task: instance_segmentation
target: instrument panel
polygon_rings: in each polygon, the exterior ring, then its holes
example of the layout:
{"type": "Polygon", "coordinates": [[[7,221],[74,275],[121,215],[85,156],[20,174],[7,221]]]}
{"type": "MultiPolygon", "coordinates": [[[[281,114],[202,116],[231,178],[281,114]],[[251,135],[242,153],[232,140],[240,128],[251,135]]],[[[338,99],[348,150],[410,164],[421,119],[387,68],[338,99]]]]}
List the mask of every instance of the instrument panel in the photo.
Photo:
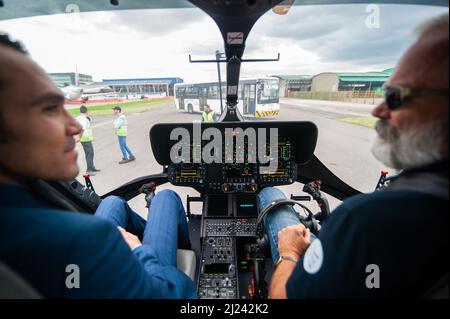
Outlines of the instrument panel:
{"type": "Polygon", "coordinates": [[[175,185],[192,187],[203,193],[219,194],[230,193],[257,193],[261,187],[293,184],[297,178],[297,165],[309,162],[313,157],[317,139],[317,128],[312,122],[300,122],[262,121],[259,122],[184,123],[156,124],[150,130],[150,138],[153,154],[158,163],[167,167],[168,181],[175,185]]]}
{"type": "Polygon", "coordinates": [[[268,164],[253,163],[249,163],[246,156],[243,163],[238,163],[235,155],[233,163],[213,163],[209,164],[201,163],[189,163],[171,164],[168,168],[168,179],[173,185],[193,187],[205,192],[212,193],[256,193],[259,187],[286,185],[295,182],[297,174],[297,166],[294,160],[295,156],[293,143],[288,139],[280,139],[278,145],[278,156],[276,168],[270,168],[268,164]]]}

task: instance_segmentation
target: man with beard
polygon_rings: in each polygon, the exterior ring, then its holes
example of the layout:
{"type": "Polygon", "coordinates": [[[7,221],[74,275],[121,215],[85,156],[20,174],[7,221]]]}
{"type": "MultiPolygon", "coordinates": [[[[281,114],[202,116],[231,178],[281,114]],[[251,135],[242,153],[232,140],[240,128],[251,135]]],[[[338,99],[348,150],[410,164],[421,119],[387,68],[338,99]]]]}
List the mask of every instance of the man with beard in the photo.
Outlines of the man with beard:
{"type": "MultiPolygon", "coordinates": [[[[404,55],[385,89],[385,100],[372,111],[379,120],[376,126],[377,138],[373,147],[373,155],[386,165],[402,171],[386,188],[371,194],[359,195],[346,200],[326,220],[317,238],[302,225],[291,206],[282,207],[266,216],[265,223],[276,267],[271,282],[269,294],[271,298],[415,298],[424,296],[440,282],[448,285],[448,201],[449,110],[448,101],[449,77],[449,18],[447,14],[423,26],[418,39],[404,55]]],[[[272,201],[284,197],[282,193],[273,188],[265,188],[260,195],[262,209],[272,201]]],[[[448,286],[445,294],[448,299],[448,286]]]]}

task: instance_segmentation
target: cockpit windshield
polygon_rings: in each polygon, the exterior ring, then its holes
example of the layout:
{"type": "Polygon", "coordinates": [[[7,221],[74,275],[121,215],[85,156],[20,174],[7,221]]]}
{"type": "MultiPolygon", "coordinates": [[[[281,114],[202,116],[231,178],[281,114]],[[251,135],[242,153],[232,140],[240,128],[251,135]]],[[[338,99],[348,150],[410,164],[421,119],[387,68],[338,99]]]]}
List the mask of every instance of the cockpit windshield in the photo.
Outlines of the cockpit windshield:
{"type": "MultiPolygon", "coordinates": [[[[158,123],[202,121],[202,114],[208,104],[218,120],[227,103],[227,68],[225,63],[190,63],[190,60],[221,60],[225,59],[224,40],[214,20],[185,0],[176,8],[161,8],[154,10],[158,1],[143,4],[143,8],[105,5],[102,11],[95,11],[83,1],[74,1],[66,6],[50,1],[47,6],[55,6],[56,15],[40,15],[45,11],[25,12],[8,1],[6,6],[0,9],[0,30],[23,42],[36,62],[43,67],[66,97],[66,107],[74,117],[80,116],[80,105],[88,106],[94,138],[94,165],[102,171],[92,176],[99,194],[104,194],[138,176],[161,172],[161,166],[155,163],[147,138],[150,127],[158,123]],[[116,116],[112,109],[119,105],[128,122],[127,146],[137,161],[118,165],[125,157],[115,132],[114,123],[116,116]]],[[[241,63],[239,87],[235,89],[238,109],[246,121],[289,120],[313,121],[320,131],[316,152],[323,162],[348,183],[362,191],[372,191],[383,168],[371,155],[375,121],[370,112],[383,98],[383,87],[395,70],[396,63],[401,54],[415,39],[414,29],[423,22],[449,9],[445,7],[421,5],[348,4],[344,5],[293,5],[288,11],[270,10],[257,21],[246,42],[243,59],[274,59],[280,54],[280,61],[241,63]]],[[[83,174],[88,169],[82,145],[78,144],[79,180],[84,183],[83,174]]],[[[239,35],[229,41],[240,41],[239,35]]]]}

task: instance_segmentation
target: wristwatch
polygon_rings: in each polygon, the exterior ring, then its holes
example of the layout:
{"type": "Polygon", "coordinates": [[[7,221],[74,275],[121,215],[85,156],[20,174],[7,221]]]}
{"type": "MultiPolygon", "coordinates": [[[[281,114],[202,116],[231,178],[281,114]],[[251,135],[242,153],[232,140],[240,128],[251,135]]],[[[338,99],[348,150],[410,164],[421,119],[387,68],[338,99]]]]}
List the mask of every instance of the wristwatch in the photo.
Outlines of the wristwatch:
{"type": "Polygon", "coordinates": [[[298,263],[298,259],[296,257],[288,255],[281,255],[277,261],[275,265],[276,268],[283,260],[287,260],[295,263],[298,263]]]}

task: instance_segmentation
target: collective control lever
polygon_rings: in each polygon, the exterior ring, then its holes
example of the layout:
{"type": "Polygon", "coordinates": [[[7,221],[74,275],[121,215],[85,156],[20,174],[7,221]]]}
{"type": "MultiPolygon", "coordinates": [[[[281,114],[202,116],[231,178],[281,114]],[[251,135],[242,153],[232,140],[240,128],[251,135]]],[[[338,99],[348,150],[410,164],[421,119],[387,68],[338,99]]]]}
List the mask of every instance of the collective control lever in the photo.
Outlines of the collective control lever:
{"type": "Polygon", "coordinates": [[[314,181],[304,185],[303,190],[305,192],[311,196],[318,204],[321,211],[318,213],[314,215],[314,218],[319,221],[324,221],[330,214],[330,210],[329,203],[325,195],[320,191],[322,182],[320,181],[322,180],[317,180],[315,181],[314,181]]]}

